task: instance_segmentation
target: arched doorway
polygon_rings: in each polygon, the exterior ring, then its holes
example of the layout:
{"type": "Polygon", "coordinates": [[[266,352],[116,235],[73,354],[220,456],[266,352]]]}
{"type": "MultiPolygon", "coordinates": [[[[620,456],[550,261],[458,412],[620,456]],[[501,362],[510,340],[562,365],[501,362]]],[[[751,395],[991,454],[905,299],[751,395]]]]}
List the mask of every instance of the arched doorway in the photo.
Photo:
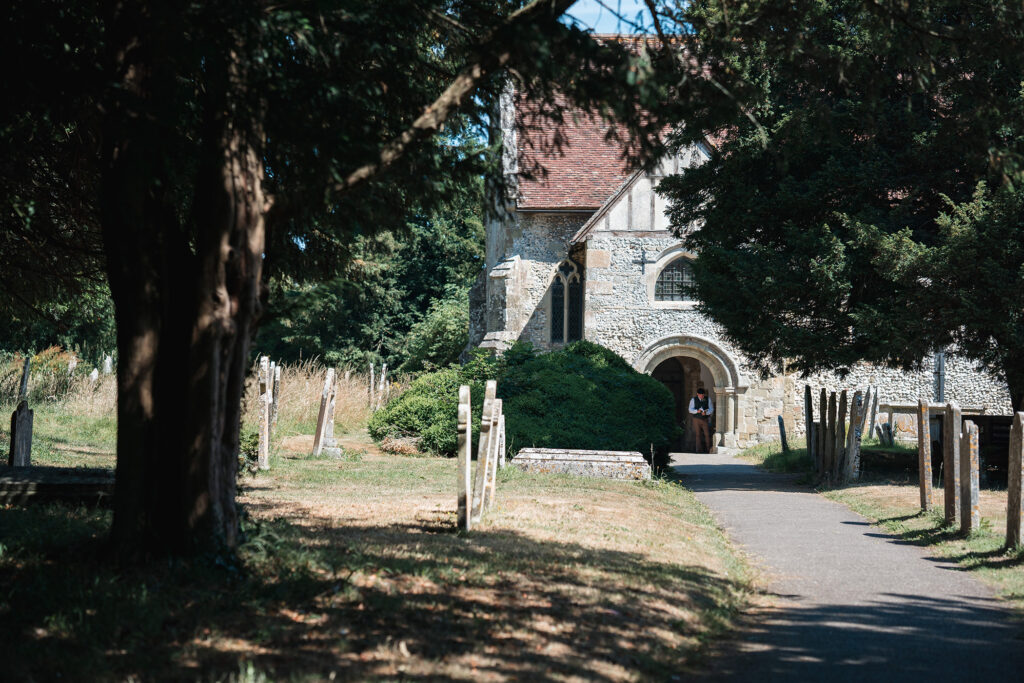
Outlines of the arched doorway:
{"type": "MultiPolygon", "coordinates": [[[[711,340],[693,335],[675,335],[663,338],[648,346],[635,360],[634,368],[664,381],[677,399],[676,414],[679,415],[680,400],[687,401],[680,406],[685,416],[689,399],[700,385],[707,388],[715,404],[715,446],[734,447],[738,444],[739,427],[743,406],[743,395],[748,387],[747,379],[741,374],[738,363],[719,345],[711,340]]],[[[692,448],[692,429],[687,429],[689,434],[682,446],[692,448]]]]}
{"type": "MultiPolygon", "coordinates": [[[[682,440],[673,447],[683,452],[694,452],[696,448],[693,419],[688,410],[690,401],[696,394],[698,388],[704,388],[712,398],[715,394],[714,378],[709,368],[695,358],[681,355],[670,357],[660,362],[651,372],[651,376],[664,384],[671,392],[675,400],[675,421],[683,430],[682,440]]],[[[716,421],[712,420],[711,424],[713,431],[716,421]]]]}

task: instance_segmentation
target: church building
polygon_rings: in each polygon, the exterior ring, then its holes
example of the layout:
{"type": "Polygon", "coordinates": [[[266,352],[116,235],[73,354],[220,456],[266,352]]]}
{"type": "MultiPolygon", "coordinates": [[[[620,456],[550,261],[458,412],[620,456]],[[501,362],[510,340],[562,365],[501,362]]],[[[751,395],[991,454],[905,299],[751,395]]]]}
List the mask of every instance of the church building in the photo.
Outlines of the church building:
{"type": "Polygon", "coordinates": [[[803,384],[853,389],[876,385],[882,401],[936,400],[936,394],[997,413],[1009,414],[1008,390],[966,361],[946,356],[941,377],[930,359],[917,374],[864,365],[843,379],[826,375],[806,380],[790,375],[762,379],[748,372],[743,356],[724,338],[720,327],[699,313],[687,294],[695,257],[669,229],[665,199],[654,191],[662,178],[692,169],[709,158],[712,142],[693,146],[663,160],[648,172],[628,169],[619,143],[607,140],[607,122],[586,115],[566,116],[563,123],[522,126],[513,95],[506,93],[501,102],[504,171],[515,193],[504,216],[486,225],[486,269],[471,293],[470,344],[499,352],[517,340],[529,341],[538,349],[551,350],[583,338],[614,350],[635,368],[663,382],[675,396],[677,422],[684,426],[684,451],[693,449],[693,434],[686,408],[699,387],[706,387],[715,407],[715,446],[732,449],[779,437],[778,416],[782,416],[791,433],[803,433],[803,384]],[[547,172],[532,179],[519,171],[537,162],[547,172]],[[550,144],[557,132],[561,143],[558,150],[550,144]]]}

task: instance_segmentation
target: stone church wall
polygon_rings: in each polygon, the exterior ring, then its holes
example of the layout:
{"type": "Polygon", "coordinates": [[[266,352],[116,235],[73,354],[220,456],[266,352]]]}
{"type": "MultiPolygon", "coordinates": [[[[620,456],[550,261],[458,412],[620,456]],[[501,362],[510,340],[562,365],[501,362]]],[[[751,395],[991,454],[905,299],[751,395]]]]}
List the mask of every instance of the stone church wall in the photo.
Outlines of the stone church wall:
{"type": "MultiPolygon", "coordinates": [[[[815,390],[862,389],[869,385],[878,386],[881,402],[915,402],[920,398],[935,400],[934,359],[926,359],[919,371],[905,372],[869,365],[857,366],[844,379],[833,373],[823,373],[804,379],[794,374],[762,379],[744,365],[743,356],[724,338],[718,326],[698,313],[691,302],[653,302],[653,282],[660,269],[679,254],[678,239],[665,232],[594,231],[584,243],[584,338],[606,346],[634,365],[648,346],[668,337],[687,333],[712,341],[736,361],[748,383],[738,391],[733,419],[736,447],[779,438],[777,416],[783,415],[789,436],[803,436],[805,426],[803,402],[804,385],[810,383],[815,390]]],[[[532,342],[538,349],[550,349],[548,324],[549,290],[554,269],[570,252],[572,237],[589,216],[585,214],[520,212],[498,226],[488,235],[487,330],[501,330],[503,344],[519,339],[532,342]]],[[[1010,414],[1007,388],[956,356],[946,356],[945,398],[967,406],[983,405],[989,414],[1010,414]]]]}

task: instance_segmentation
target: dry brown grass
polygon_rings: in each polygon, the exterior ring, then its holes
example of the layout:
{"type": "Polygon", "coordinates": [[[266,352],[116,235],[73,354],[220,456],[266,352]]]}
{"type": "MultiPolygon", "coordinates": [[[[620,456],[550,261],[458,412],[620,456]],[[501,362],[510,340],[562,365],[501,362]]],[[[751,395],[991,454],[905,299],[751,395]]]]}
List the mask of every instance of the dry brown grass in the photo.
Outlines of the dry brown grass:
{"type": "MultiPolygon", "coordinates": [[[[276,433],[274,438],[283,438],[303,434],[312,434],[315,430],[320,403],[328,368],[317,360],[308,360],[295,364],[283,364],[276,433]]],[[[369,374],[357,373],[345,368],[340,368],[336,370],[337,390],[335,405],[335,430],[337,434],[362,429],[379,403],[376,390],[374,406],[370,405],[369,384],[369,374]]],[[[247,381],[243,412],[243,424],[255,428],[258,422],[258,384],[255,365],[247,381]]],[[[400,378],[391,385],[390,396],[395,397],[405,389],[406,382],[400,378]]]]}
{"type": "MultiPolygon", "coordinates": [[[[455,680],[587,680],[628,681],[684,675],[705,640],[727,626],[735,610],[748,598],[749,576],[712,519],[687,490],[667,482],[635,483],[504,472],[499,482],[496,507],[469,536],[455,534],[455,460],[378,455],[368,443],[360,458],[344,462],[282,458],[278,468],[248,484],[242,499],[258,520],[287,520],[303,544],[335,552],[348,571],[338,570],[347,588],[322,595],[296,612],[307,658],[319,654],[342,679],[410,677],[455,680]]],[[[264,654],[253,657],[268,664],[286,657],[280,649],[262,644],[264,654]]],[[[258,645],[232,634],[222,647],[245,651],[258,645]]]]}

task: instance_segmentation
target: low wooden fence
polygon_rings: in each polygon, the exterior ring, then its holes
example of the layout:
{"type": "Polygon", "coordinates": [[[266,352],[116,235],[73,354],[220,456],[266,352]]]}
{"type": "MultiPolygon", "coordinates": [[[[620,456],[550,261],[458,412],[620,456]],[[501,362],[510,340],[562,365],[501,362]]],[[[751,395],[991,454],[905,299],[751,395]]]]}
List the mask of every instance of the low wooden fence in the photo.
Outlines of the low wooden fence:
{"type": "Polygon", "coordinates": [[[457,424],[458,432],[457,448],[458,452],[458,530],[467,531],[480,522],[484,513],[492,508],[496,493],[496,472],[505,466],[505,422],[501,399],[496,398],[496,382],[492,380],[486,383],[479,435],[477,464],[475,474],[472,470],[472,422],[470,386],[460,386],[457,424]]]}

